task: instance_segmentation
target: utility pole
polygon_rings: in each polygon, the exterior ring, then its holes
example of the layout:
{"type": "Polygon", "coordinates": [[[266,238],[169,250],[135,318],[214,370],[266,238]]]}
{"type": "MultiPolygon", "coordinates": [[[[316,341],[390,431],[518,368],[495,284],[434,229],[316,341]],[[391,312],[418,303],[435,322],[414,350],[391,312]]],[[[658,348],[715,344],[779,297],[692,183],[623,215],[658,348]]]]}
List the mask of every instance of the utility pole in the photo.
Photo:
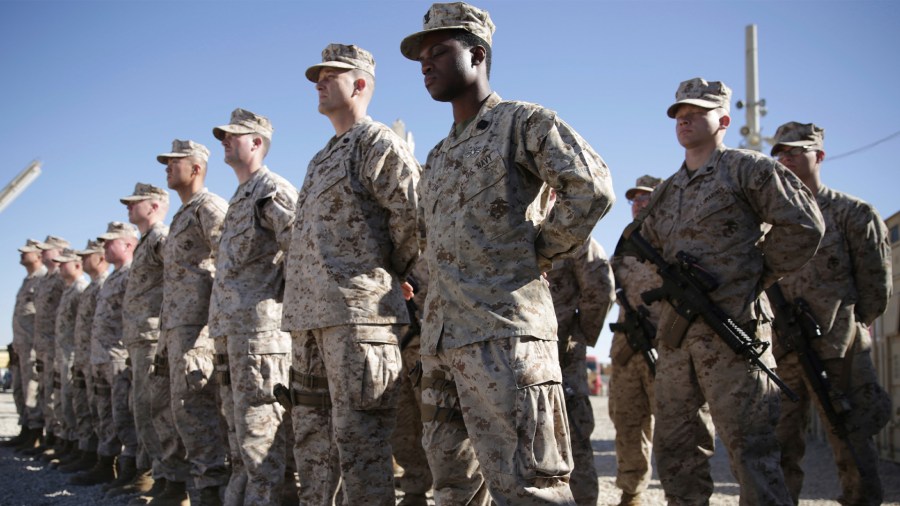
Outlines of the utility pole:
{"type": "Polygon", "coordinates": [[[41,162],[37,160],[32,162],[23,170],[8,184],[0,191],[0,213],[41,174],[41,162]]]}
{"type": "Polygon", "coordinates": [[[746,125],[741,127],[740,132],[744,139],[741,144],[742,148],[763,151],[763,139],[759,125],[760,117],[766,115],[765,99],[759,99],[758,64],[757,28],[754,23],[745,27],[745,40],[746,46],[745,59],[746,101],[737,101],[736,106],[737,110],[746,107],[746,125]]]}
{"type": "Polygon", "coordinates": [[[392,125],[391,128],[395,133],[406,141],[410,150],[410,151],[414,153],[415,144],[414,139],[412,133],[406,130],[405,123],[400,119],[396,119],[392,125]]]}

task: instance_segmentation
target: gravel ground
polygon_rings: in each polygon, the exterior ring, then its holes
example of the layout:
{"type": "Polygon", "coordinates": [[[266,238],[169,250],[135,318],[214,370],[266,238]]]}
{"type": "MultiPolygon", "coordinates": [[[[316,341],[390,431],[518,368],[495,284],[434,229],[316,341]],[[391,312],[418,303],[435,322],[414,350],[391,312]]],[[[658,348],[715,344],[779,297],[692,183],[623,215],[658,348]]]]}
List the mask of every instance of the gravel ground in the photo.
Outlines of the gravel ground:
{"type": "MultiPolygon", "coordinates": [[[[16,455],[11,449],[0,448],[0,505],[9,506],[79,505],[94,504],[102,506],[127,504],[129,498],[104,499],[99,487],[73,487],[67,484],[68,476],[50,469],[41,461],[16,455]]],[[[839,495],[839,484],[830,451],[826,443],[810,439],[804,464],[806,479],[800,505],[838,505],[833,499],[839,495]]],[[[615,468],[614,429],[607,416],[607,397],[591,397],[597,424],[592,438],[600,488],[600,505],[613,505],[617,503],[620,493],[614,485],[615,468]]],[[[718,445],[712,461],[713,477],[716,483],[715,492],[709,503],[714,506],[738,504],[738,487],[730,472],[723,445],[718,445]]],[[[885,504],[900,505],[900,465],[881,460],[880,473],[885,487],[885,504]]],[[[11,393],[0,393],[0,437],[7,438],[19,433],[11,393]]],[[[662,489],[655,471],[647,494],[648,504],[664,504],[662,489]]]]}

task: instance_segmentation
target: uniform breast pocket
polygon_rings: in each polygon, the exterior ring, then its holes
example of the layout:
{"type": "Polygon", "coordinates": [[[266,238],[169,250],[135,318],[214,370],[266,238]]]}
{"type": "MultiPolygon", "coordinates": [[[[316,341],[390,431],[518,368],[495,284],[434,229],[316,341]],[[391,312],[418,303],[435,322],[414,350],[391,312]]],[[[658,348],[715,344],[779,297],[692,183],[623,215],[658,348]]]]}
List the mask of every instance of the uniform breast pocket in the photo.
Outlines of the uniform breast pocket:
{"type": "Polygon", "coordinates": [[[340,190],[345,185],[338,185],[344,180],[348,178],[347,162],[342,161],[334,164],[317,168],[316,180],[313,182],[310,193],[318,197],[322,196],[327,193],[332,193],[340,190]]]}
{"type": "Polygon", "coordinates": [[[460,200],[460,205],[469,205],[474,200],[476,205],[494,200],[494,195],[505,194],[504,190],[497,191],[496,188],[503,183],[507,175],[507,170],[504,161],[499,152],[493,150],[485,152],[481,157],[466,165],[463,178],[461,179],[460,200]]]}
{"type": "Polygon", "coordinates": [[[848,278],[848,287],[851,269],[849,267],[850,261],[848,253],[841,235],[834,227],[827,227],[826,232],[820,244],[815,257],[811,262],[814,266],[818,279],[822,280],[835,281],[844,277],[848,278]]]}

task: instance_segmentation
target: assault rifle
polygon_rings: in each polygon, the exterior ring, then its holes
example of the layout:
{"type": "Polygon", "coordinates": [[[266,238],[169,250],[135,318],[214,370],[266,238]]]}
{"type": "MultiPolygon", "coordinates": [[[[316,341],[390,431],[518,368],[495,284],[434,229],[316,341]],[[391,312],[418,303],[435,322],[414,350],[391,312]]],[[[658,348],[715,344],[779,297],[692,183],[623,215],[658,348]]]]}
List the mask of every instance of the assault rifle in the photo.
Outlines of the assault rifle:
{"type": "Polygon", "coordinates": [[[779,285],[775,282],[766,292],[775,315],[774,325],[776,337],[788,352],[795,352],[804,372],[834,434],[846,444],[858,470],[862,473],[857,455],[848,437],[850,430],[844,420],[852,407],[844,394],[833,388],[822,361],[811,345],[813,340],[821,338],[822,332],[806,301],[801,298],[796,298],[793,304],[787,301],[779,285]]]}
{"type": "Polygon", "coordinates": [[[645,306],[641,305],[635,310],[628,301],[623,288],[616,288],[616,297],[625,312],[624,322],[620,323],[610,323],[609,327],[612,332],[620,332],[624,334],[629,345],[633,352],[641,354],[648,365],[652,375],[655,376],[656,370],[657,351],[653,348],[652,341],[656,334],[656,329],[649,319],[649,312],[645,306]]]}
{"type": "Polygon", "coordinates": [[[707,294],[718,287],[718,282],[713,275],[699,266],[698,259],[681,250],[676,255],[677,263],[670,264],[639,234],[636,223],[627,227],[616,250],[618,255],[623,250],[631,250],[642,258],[655,264],[663,283],[661,287],[641,294],[642,299],[648,304],[665,298],[677,313],[688,322],[693,322],[698,316],[738,355],[744,358],[762,371],[793,401],[799,400],[795,393],[768,367],[759,358],[769,346],[768,342],[754,340],[721,309],[712,302],[707,294]]]}

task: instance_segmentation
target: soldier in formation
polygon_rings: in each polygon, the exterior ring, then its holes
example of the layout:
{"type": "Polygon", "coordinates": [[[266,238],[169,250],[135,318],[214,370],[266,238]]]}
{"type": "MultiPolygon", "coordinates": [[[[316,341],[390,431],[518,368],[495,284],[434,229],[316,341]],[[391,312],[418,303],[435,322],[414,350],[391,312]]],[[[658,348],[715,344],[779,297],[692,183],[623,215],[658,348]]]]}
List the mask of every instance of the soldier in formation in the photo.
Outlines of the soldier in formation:
{"type": "Polygon", "coordinates": [[[398,481],[405,506],[422,506],[431,487],[436,504],[596,504],[598,489],[590,438],[594,423],[587,387],[585,359],[616,296],[622,306],[613,339],[609,410],[615,424],[620,506],[639,505],[649,480],[651,447],[669,504],[705,504],[713,491],[708,465],[716,433],[724,441],[743,504],[796,505],[802,485],[803,432],[811,399],[834,430],[829,437],[840,472],[843,504],[880,504],[882,495],[873,436],[890,417],[890,401],[875,379],[868,327],[884,310],[891,292],[890,253],[884,225],[871,205],[821,185],[824,131],[813,124],[787,123],[777,130],[772,158],[722,145],[730,120],[730,88],[697,77],[681,83],[669,110],[685,160],[667,181],[644,175],[626,194],[634,216],[611,262],[589,233],[615,202],[608,167],[590,145],[552,111],[535,104],[503,100],[490,87],[494,24],[486,10],[461,2],[430,6],[421,30],[401,40],[401,55],[418,63],[431,99],[450,103],[454,122],[421,169],[405,141],[366,114],[376,85],[374,56],[357,45],[329,44],[306,74],[335,133],[310,162],[300,190],[264,165],[274,131],[268,117],[235,108],[228,123],[212,129],[239,183],[229,203],[204,188],[210,151],[197,141],[176,139],[158,158],[182,204],[167,227],[168,192],[145,182],[121,200],[136,227],[116,221],[81,251],[54,235],[19,248],[27,275],[17,295],[13,321],[20,434],[4,444],[53,460],[74,485],[102,485],[109,495],[137,495],[129,504],[189,505],[188,480],[204,505],[268,505],[280,503],[286,471],[304,504],[396,504],[392,452],[403,471],[398,481]],[[708,310],[700,319],[685,311],[668,276],[686,269],[701,280],[708,310]],[[717,321],[748,340],[753,362],[734,352],[717,321]],[[770,369],[777,360],[783,380],[802,402],[782,402],[770,369]],[[822,338],[802,348],[796,321],[814,322],[822,338]],[[813,354],[828,385],[813,381],[807,367],[813,354]],[[774,357],[769,348],[773,318],[777,333],[774,357]],[[658,303],[645,302],[641,295],[656,288],[658,303]],[[786,306],[794,320],[779,318],[786,306]]]}

